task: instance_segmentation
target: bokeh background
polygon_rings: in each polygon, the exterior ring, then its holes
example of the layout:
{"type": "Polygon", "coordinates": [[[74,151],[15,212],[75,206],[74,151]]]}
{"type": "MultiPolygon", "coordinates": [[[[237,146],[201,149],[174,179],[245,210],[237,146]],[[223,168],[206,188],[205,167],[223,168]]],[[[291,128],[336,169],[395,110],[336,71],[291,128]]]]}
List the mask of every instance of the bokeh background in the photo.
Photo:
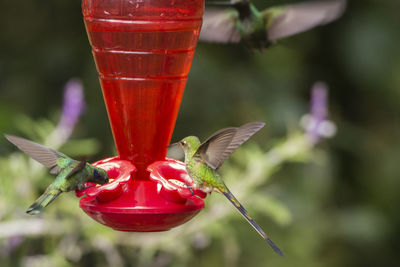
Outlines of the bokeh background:
{"type": "MultiPolygon", "coordinates": [[[[400,16],[400,2],[395,0],[349,0],[347,11],[341,19],[331,24],[284,40],[262,53],[250,51],[239,45],[226,46],[200,43],[197,48],[174,133],[173,141],[193,133],[204,139],[219,128],[259,120],[267,122],[267,126],[242,148],[237,151],[221,170],[228,184],[254,217],[286,254],[285,259],[276,256],[234,209],[220,196],[214,194],[207,198],[207,208],[186,225],[165,233],[144,234],[115,232],[92,221],[78,207],[78,202],[73,193],[63,195],[40,216],[30,217],[24,211],[52,179],[40,166],[30,161],[0,136],[0,266],[305,266],[397,266],[400,247],[399,179],[400,137],[400,16]],[[309,111],[310,89],[314,81],[324,80],[329,86],[329,104],[330,118],[337,126],[337,136],[322,141],[314,147],[304,145],[305,134],[299,125],[300,118],[309,111]]],[[[57,125],[62,110],[63,86],[73,76],[83,81],[86,108],[68,141],[60,150],[73,156],[91,153],[94,160],[116,154],[94,64],[82,19],[80,2],[67,0],[40,1],[32,0],[21,5],[11,1],[0,1],[0,132],[25,136],[43,143],[57,125]]],[[[276,1],[253,0],[258,7],[265,7],[276,1]]]]}

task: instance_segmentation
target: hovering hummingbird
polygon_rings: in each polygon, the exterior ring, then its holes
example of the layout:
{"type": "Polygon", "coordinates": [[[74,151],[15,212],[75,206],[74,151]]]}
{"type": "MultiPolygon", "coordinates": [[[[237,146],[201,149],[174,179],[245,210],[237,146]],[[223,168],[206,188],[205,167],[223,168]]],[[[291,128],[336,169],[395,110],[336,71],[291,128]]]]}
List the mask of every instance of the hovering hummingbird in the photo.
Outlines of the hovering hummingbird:
{"type": "Polygon", "coordinates": [[[10,135],[4,135],[8,140],[32,158],[50,169],[50,173],[57,176],[54,182],[48,186],[44,193],[27,209],[26,213],[33,215],[40,213],[44,207],[48,205],[58,196],[62,193],[78,189],[84,189],[86,181],[100,184],[104,184],[108,183],[109,179],[107,172],[84,161],[77,161],[59,152],[23,138],[10,135]]]}
{"type": "Polygon", "coordinates": [[[217,170],[230,155],[242,144],[246,141],[254,134],[266,124],[260,122],[249,123],[237,128],[233,127],[225,128],[218,131],[208,138],[205,142],[201,143],[198,137],[194,136],[190,136],[186,137],[177,143],[169,145],[172,146],[178,144],[181,146],[185,154],[185,163],[188,174],[193,179],[196,189],[200,189],[207,193],[214,191],[221,193],[234,205],[243,216],[268,243],[277,254],[284,256],[281,251],[271,240],[260,227],[248,214],[245,208],[239,202],[229,190],[217,172],[217,170]]]}
{"type": "Polygon", "coordinates": [[[199,38],[201,41],[223,43],[238,43],[242,41],[251,48],[262,50],[268,47],[277,40],[286,37],[308,30],[319,25],[323,25],[333,21],[340,17],[344,11],[346,4],[346,0],[330,0],[312,1],[268,8],[262,11],[258,10],[249,0],[232,0],[225,2],[208,2],[208,6],[205,11],[202,28],[199,38]]]}

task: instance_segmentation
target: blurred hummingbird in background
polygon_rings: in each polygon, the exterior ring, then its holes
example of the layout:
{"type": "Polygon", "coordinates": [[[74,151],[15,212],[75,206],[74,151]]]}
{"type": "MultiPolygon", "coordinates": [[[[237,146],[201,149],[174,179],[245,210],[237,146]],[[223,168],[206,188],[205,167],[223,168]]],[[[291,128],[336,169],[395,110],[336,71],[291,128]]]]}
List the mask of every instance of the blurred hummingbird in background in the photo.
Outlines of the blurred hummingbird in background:
{"type": "Polygon", "coordinates": [[[268,243],[277,254],[284,256],[281,251],[271,240],[260,227],[248,214],[246,210],[229,190],[222,179],[216,171],[231,154],[242,144],[246,141],[254,134],[266,124],[260,122],[252,122],[239,127],[229,127],[218,131],[208,138],[205,142],[201,143],[198,137],[194,136],[189,136],[176,143],[169,145],[171,146],[179,144],[185,153],[185,165],[189,176],[193,179],[196,189],[200,189],[207,193],[214,191],[221,193],[234,205],[243,216],[268,243]]]}
{"type": "Polygon", "coordinates": [[[329,23],[337,19],[343,14],[346,4],[346,0],[332,0],[308,1],[300,3],[271,7],[261,11],[257,9],[255,5],[248,0],[232,0],[223,2],[207,2],[208,6],[206,8],[203,19],[203,23],[199,38],[201,41],[221,43],[238,43],[241,41],[251,48],[262,50],[270,46],[277,40],[286,37],[308,30],[317,26],[329,23]]]}
{"type": "Polygon", "coordinates": [[[40,213],[44,207],[48,205],[57,197],[62,193],[78,189],[83,190],[86,182],[91,182],[99,184],[104,184],[108,183],[109,179],[107,172],[100,168],[94,166],[88,163],[84,160],[80,161],[75,160],[59,152],[23,138],[10,135],[4,135],[8,140],[32,158],[50,169],[50,173],[57,176],[54,182],[48,186],[44,193],[27,209],[26,213],[33,215],[40,213]]]}

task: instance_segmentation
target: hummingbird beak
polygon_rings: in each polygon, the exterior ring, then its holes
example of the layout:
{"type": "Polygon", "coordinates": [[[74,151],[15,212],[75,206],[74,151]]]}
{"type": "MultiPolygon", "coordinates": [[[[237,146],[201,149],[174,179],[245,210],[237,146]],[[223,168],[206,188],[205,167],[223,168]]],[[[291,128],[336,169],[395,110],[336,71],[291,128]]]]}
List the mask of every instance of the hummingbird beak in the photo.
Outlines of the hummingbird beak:
{"type": "Polygon", "coordinates": [[[170,148],[179,144],[178,142],[174,143],[173,143],[167,146],[167,148],[170,148]]]}

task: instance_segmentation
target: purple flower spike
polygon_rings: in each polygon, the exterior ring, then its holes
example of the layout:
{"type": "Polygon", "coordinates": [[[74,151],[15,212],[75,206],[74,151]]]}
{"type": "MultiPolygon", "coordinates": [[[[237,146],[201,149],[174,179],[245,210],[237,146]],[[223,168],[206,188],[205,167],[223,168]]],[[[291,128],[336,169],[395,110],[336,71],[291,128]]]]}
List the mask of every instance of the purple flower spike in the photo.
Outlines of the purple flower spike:
{"type": "Polygon", "coordinates": [[[333,136],[336,132],[336,128],[335,124],[327,120],[328,114],[328,89],[326,84],[322,82],[316,82],[312,88],[310,106],[310,110],[311,114],[304,116],[301,121],[301,124],[305,129],[310,140],[313,144],[317,143],[321,137],[329,137],[333,136]]]}
{"type": "Polygon", "coordinates": [[[311,114],[319,123],[323,121],[328,116],[327,105],[327,93],[328,89],[326,84],[322,82],[317,82],[313,85],[312,89],[311,104],[310,110],[311,108],[311,114]]]}
{"type": "Polygon", "coordinates": [[[64,91],[64,98],[62,116],[58,125],[58,127],[62,128],[71,132],[77,122],[85,107],[82,82],[78,79],[71,79],[66,85],[64,91]]]}
{"type": "Polygon", "coordinates": [[[83,112],[85,108],[85,104],[83,90],[82,82],[78,79],[75,78],[68,81],[64,89],[64,98],[63,103],[62,114],[59,122],[56,128],[53,132],[49,138],[50,143],[62,145],[70,136],[79,118],[83,112]]]}

